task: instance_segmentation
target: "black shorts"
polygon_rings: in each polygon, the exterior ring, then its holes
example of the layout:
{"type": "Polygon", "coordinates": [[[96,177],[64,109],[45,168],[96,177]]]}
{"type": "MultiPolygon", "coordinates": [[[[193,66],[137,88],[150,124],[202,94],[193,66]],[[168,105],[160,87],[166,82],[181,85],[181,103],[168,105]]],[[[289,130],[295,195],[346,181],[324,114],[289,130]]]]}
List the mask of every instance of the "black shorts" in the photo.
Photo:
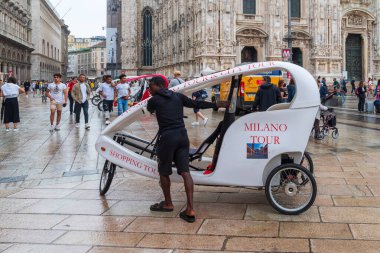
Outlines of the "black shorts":
{"type": "Polygon", "coordinates": [[[113,105],[114,101],[112,100],[103,100],[103,111],[107,111],[112,112],[113,110],[113,105]]]}
{"type": "Polygon", "coordinates": [[[189,141],[186,129],[175,129],[166,131],[160,136],[158,148],[157,152],[158,154],[158,171],[161,176],[168,176],[172,174],[172,169],[173,161],[177,169],[177,173],[180,175],[184,172],[189,172],[189,141]]]}

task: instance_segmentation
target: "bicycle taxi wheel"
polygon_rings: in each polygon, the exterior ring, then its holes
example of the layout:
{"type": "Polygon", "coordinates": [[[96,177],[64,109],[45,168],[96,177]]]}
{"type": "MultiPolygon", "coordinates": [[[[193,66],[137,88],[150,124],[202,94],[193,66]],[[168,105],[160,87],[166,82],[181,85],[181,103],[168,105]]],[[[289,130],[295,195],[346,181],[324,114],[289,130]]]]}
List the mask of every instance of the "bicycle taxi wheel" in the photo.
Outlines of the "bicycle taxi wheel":
{"type": "Polygon", "coordinates": [[[116,165],[107,160],[105,162],[101,176],[99,188],[100,195],[105,195],[109,189],[113,179],[115,173],[116,167],[116,165]]]}
{"type": "Polygon", "coordinates": [[[267,199],[274,209],[283,214],[292,215],[299,214],[309,209],[314,202],[317,194],[317,187],[316,182],[311,172],[302,166],[297,164],[285,164],[277,167],[270,173],[266,181],[265,192],[267,199]]]}

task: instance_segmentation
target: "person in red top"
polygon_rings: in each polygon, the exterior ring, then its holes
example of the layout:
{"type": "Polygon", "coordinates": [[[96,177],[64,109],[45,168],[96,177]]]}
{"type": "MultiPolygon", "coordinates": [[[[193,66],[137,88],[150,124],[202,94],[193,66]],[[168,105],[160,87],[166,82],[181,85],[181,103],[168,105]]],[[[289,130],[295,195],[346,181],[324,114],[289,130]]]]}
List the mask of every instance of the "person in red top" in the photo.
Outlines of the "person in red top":
{"type": "Polygon", "coordinates": [[[74,102],[73,98],[71,94],[73,88],[77,82],[77,77],[73,77],[71,81],[67,85],[69,92],[68,90],[68,95],[70,103],[70,107],[69,105],[70,111],[70,115],[74,114],[73,113],[74,102]]]}

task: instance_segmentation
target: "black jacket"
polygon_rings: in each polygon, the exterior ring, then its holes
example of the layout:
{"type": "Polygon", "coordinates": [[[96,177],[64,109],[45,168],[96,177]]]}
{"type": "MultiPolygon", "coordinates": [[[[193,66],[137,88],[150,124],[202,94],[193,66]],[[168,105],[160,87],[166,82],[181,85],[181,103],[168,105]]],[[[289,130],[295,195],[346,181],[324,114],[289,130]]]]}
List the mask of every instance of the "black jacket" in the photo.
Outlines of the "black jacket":
{"type": "Polygon", "coordinates": [[[282,99],[280,91],[277,87],[270,83],[265,83],[259,87],[257,94],[256,94],[252,109],[253,111],[257,111],[257,107],[259,107],[258,111],[265,111],[270,107],[275,104],[283,102],[282,101],[282,99]]]}
{"type": "Polygon", "coordinates": [[[156,115],[159,127],[159,132],[162,133],[168,130],[176,129],[185,128],[183,117],[183,107],[204,109],[211,108],[217,108],[216,104],[210,102],[193,100],[184,95],[180,93],[176,93],[170,90],[162,89],[154,96],[148,101],[147,107],[148,111],[152,113],[156,112],[156,115]]]}

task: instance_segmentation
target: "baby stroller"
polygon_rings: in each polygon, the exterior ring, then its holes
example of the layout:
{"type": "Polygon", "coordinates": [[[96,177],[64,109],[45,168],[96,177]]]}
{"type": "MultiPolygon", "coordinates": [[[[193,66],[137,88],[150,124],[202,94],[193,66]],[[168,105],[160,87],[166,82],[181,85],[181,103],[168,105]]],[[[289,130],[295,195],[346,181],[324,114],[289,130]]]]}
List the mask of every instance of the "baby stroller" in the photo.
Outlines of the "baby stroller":
{"type": "Polygon", "coordinates": [[[335,140],[336,139],[339,137],[339,132],[337,127],[336,126],[336,116],[332,108],[330,108],[326,111],[322,111],[321,114],[321,119],[323,123],[321,127],[320,125],[321,131],[321,133],[323,138],[329,135],[329,132],[332,131],[332,136],[335,140]]]}

